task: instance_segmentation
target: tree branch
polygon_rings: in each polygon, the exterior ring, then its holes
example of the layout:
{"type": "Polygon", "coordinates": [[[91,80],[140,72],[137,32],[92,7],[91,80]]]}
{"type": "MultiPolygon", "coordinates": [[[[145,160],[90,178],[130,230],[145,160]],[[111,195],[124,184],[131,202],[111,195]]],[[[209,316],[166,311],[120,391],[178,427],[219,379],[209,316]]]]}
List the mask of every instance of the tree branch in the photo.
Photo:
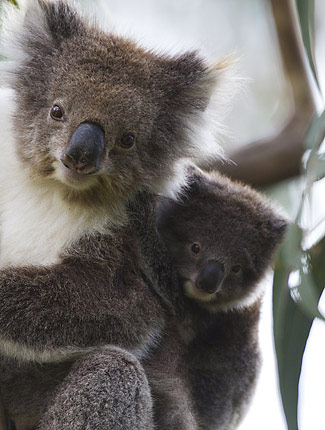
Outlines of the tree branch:
{"type": "MultiPolygon", "coordinates": [[[[235,164],[225,164],[219,163],[213,167],[232,177],[254,185],[266,186],[297,175],[300,173],[302,155],[304,151],[303,140],[312,117],[316,110],[316,96],[313,87],[305,50],[303,44],[296,7],[295,0],[270,0],[280,48],[281,56],[285,72],[291,86],[294,104],[294,113],[285,126],[276,134],[247,145],[228,155],[235,164]]],[[[204,166],[210,170],[212,166],[204,166]]]]}

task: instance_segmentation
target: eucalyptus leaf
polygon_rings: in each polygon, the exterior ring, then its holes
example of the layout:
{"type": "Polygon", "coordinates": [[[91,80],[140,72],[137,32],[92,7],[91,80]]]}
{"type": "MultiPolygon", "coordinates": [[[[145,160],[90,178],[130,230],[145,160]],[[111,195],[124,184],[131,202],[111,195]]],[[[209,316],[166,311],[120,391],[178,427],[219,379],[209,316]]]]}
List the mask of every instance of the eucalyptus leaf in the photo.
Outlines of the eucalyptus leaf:
{"type": "Polygon", "coordinates": [[[325,158],[324,154],[320,154],[319,151],[312,150],[310,154],[309,158],[307,162],[307,181],[308,187],[309,189],[313,182],[314,182],[324,178],[325,176],[325,158]]]}
{"type": "MultiPolygon", "coordinates": [[[[299,271],[299,281],[296,286],[296,290],[291,290],[291,296],[304,313],[308,315],[313,319],[317,317],[323,320],[325,319],[318,309],[318,304],[320,296],[319,292],[319,288],[315,285],[312,273],[311,274],[312,268],[309,263],[308,254],[302,251],[301,246],[303,231],[297,224],[290,224],[287,234],[279,255],[281,255],[281,263],[286,274],[287,280],[282,279],[283,287],[287,289],[290,296],[290,292],[289,277],[292,272],[299,271]]],[[[279,307],[279,302],[274,304],[279,307]]],[[[280,270],[279,261],[278,264],[278,270],[280,270]]]]}
{"type": "Polygon", "coordinates": [[[313,278],[314,284],[317,289],[319,298],[320,298],[325,286],[325,238],[323,238],[308,251],[310,256],[311,274],[313,278]]]}
{"type": "Polygon", "coordinates": [[[289,273],[294,270],[300,268],[301,264],[301,247],[302,237],[303,233],[300,227],[296,224],[293,223],[289,225],[284,242],[281,249],[281,254],[284,261],[288,269],[289,273]]]}
{"type": "Polygon", "coordinates": [[[274,336],[279,378],[280,388],[283,406],[288,426],[288,430],[298,430],[297,416],[298,398],[298,388],[303,355],[313,320],[314,319],[301,310],[292,298],[288,286],[288,281],[290,273],[290,269],[286,260],[286,254],[282,250],[278,257],[275,268],[273,295],[273,306],[274,336]]]}
{"type": "Polygon", "coordinates": [[[314,16],[315,4],[314,0],[296,0],[301,29],[304,44],[308,57],[309,62],[316,82],[319,88],[319,84],[316,71],[313,48],[314,46],[314,35],[315,31],[314,16]]]}
{"type": "Polygon", "coordinates": [[[308,130],[306,134],[304,142],[306,149],[316,149],[318,150],[320,146],[324,139],[325,133],[325,110],[320,116],[316,115],[314,115],[308,130]]]}
{"type": "Polygon", "coordinates": [[[324,316],[320,313],[318,309],[318,305],[320,297],[320,295],[314,282],[313,276],[309,273],[304,273],[304,269],[301,267],[300,273],[301,279],[301,283],[298,287],[298,291],[300,296],[300,301],[299,298],[296,302],[303,312],[310,316],[312,319],[316,317],[320,319],[325,320],[324,316]]]}
{"type": "Polygon", "coordinates": [[[18,7],[18,1],[16,0],[5,0],[13,4],[18,7]]]}
{"type": "Polygon", "coordinates": [[[313,269],[324,263],[325,259],[325,250],[319,246],[312,249],[310,255],[302,251],[301,246],[303,231],[297,224],[292,224],[289,228],[283,245],[279,253],[275,266],[273,293],[273,309],[274,335],[277,358],[280,389],[284,409],[289,430],[297,430],[298,426],[297,418],[298,398],[298,389],[303,356],[312,324],[315,317],[324,319],[317,308],[321,292],[313,278],[313,269]],[[297,279],[297,286],[289,288],[290,278],[294,274],[297,279]]]}

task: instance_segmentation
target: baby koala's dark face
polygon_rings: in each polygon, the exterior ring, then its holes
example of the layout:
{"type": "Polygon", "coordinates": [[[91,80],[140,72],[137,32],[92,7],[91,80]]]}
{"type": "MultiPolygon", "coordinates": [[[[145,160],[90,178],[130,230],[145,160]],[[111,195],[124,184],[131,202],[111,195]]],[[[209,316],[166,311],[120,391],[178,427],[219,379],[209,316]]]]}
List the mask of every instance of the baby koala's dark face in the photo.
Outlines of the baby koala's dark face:
{"type": "Polygon", "coordinates": [[[158,208],[158,229],[172,256],[186,295],[198,301],[213,311],[250,305],[260,293],[258,283],[269,265],[275,248],[282,238],[286,229],[287,221],[275,212],[263,197],[249,188],[232,182],[220,176],[207,176],[195,175],[186,196],[178,203],[168,200],[162,201],[158,208]]]}

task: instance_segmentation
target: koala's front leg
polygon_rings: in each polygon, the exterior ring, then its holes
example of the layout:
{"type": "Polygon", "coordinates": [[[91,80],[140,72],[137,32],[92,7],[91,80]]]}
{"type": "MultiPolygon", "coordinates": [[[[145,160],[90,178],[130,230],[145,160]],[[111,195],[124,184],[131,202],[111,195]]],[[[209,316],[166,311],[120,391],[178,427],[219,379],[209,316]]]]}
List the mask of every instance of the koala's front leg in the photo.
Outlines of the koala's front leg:
{"type": "Polygon", "coordinates": [[[84,239],[84,243],[74,249],[57,264],[50,266],[9,267],[0,270],[0,351],[3,355],[26,361],[50,362],[63,361],[89,352],[101,346],[110,344],[132,349],[141,348],[150,342],[159,332],[164,323],[164,316],[159,298],[150,290],[142,271],[137,249],[131,238],[127,239],[127,231],[120,241],[116,238],[84,239]]]}
{"type": "Polygon", "coordinates": [[[153,430],[152,415],[152,404],[150,391],[147,379],[140,363],[133,355],[124,350],[114,347],[109,347],[98,352],[90,354],[77,361],[72,368],[68,376],[57,391],[41,421],[38,430],[105,430],[109,429],[116,430],[153,430]]]}

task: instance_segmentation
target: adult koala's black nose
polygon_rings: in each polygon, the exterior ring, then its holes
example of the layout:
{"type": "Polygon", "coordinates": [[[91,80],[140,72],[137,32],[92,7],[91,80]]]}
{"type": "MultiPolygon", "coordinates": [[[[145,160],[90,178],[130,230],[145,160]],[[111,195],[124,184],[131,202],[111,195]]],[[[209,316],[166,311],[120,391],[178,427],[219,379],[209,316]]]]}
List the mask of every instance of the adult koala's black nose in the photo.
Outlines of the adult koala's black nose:
{"type": "Polygon", "coordinates": [[[72,136],[68,146],[62,155],[61,160],[64,166],[80,174],[88,174],[95,173],[98,169],[99,163],[104,150],[105,136],[103,129],[97,124],[89,122],[84,122],[77,127],[72,136]]]}
{"type": "Polygon", "coordinates": [[[208,261],[204,266],[198,276],[196,282],[196,286],[200,289],[208,293],[212,294],[217,292],[221,285],[224,273],[223,266],[219,263],[215,261],[208,261]]]}

